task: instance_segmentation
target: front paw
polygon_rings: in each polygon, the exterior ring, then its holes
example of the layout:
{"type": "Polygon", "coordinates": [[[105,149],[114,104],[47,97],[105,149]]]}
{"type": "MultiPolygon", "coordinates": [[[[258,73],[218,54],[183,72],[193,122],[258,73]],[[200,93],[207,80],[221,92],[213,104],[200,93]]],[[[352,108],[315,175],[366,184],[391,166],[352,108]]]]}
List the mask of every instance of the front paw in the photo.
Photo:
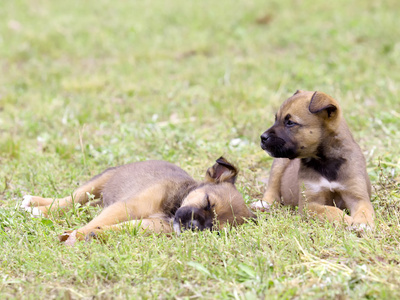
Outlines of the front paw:
{"type": "Polygon", "coordinates": [[[356,224],[353,223],[353,224],[345,228],[347,229],[347,230],[355,233],[359,235],[362,235],[370,233],[374,231],[374,227],[369,225],[369,224],[362,223],[356,224]]]}
{"type": "Polygon", "coordinates": [[[271,208],[271,205],[268,203],[264,201],[260,200],[260,201],[253,202],[250,206],[251,209],[257,211],[266,212],[270,212],[271,208]]]}

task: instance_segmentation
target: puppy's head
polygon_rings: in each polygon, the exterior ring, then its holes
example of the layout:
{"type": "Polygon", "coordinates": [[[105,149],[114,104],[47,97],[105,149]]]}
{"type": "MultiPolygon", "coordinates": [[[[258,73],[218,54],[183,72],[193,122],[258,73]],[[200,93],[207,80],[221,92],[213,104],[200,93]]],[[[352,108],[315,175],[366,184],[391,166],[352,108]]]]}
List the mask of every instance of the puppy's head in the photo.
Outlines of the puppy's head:
{"type": "Polygon", "coordinates": [[[255,218],[255,216],[247,207],[242,196],[237,190],[234,184],[237,177],[238,169],[222,157],[217,160],[215,165],[209,168],[206,173],[205,180],[199,187],[192,191],[183,201],[182,205],[176,212],[173,225],[175,232],[180,233],[181,229],[188,230],[220,229],[227,224],[236,225],[242,224],[246,218],[255,218]]]}
{"type": "Polygon", "coordinates": [[[275,124],[261,135],[261,148],[274,157],[288,158],[290,159],[311,157],[315,156],[318,147],[326,136],[336,130],[341,116],[341,112],[338,103],[331,97],[321,92],[311,92],[298,90],[295,94],[284,102],[275,116],[275,124]]]}

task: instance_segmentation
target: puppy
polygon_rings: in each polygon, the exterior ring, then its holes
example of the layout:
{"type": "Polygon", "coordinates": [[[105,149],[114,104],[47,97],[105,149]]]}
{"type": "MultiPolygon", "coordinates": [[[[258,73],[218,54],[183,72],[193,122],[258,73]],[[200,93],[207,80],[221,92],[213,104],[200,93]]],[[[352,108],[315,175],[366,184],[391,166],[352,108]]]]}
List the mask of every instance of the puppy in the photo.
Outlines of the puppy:
{"type": "Polygon", "coordinates": [[[182,229],[198,230],[211,229],[220,229],[228,224],[236,226],[243,223],[248,218],[256,217],[246,206],[242,196],[234,186],[238,172],[237,168],[222,157],[217,160],[215,165],[207,170],[204,182],[197,182],[183,170],[175,165],[164,161],[148,161],[138,162],[108,169],[90,180],[73,192],[72,196],[59,199],[45,198],[33,196],[25,196],[21,206],[35,215],[46,215],[57,209],[69,209],[76,203],[84,204],[94,197],[100,199],[104,207],[100,214],[84,226],[74,231],[66,231],[59,239],[72,246],[77,241],[90,236],[96,236],[107,230],[121,230],[127,223],[157,233],[169,233],[174,231],[179,235],[182,229]]]}
{"type": "Polygon", "coordinates": [[[374,225],[374,211],[370,201],[371,193],[371,184],[366,169],[366,162],[359,146],[354,140],[350,131],[343,117],[342,112],[337,102],[331,97],[321,92],[298,91],[284,102],[275,116],[275,124],[261,135],[261,148],[274,158],[267,188],[262,200],[253,204],[251,208],[266,210],[275,202],[287,205],[298,206],[301,213],[305,208],[320,219],[324,219],[334,222],[344,222],[349,226],[372,229],[374,225]],[[343,212],[344,207],[350,211],[350,216],[343,212]]]}

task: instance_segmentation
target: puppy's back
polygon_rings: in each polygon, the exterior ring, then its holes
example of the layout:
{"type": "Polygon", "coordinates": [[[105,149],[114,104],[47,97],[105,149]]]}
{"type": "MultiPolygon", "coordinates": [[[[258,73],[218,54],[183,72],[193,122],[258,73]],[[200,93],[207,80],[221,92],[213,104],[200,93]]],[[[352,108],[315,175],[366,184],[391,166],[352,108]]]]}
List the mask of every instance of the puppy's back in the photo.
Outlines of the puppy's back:
{"type": "Polygon", "coordinates": [[[115,173],[111,177],[105,184],[102,190],[103,194],[103,200],[104,206],[107,206],[118,201],[125,201],[154,186],[161,185],[168,186],[168,187],[172,193],[181,186],[195,184],[195,180],[183,170],[174,164],[164,161],[156,161],[147,161],[137,162],[110,169],[104,172],[111,172],[115,173]]]}

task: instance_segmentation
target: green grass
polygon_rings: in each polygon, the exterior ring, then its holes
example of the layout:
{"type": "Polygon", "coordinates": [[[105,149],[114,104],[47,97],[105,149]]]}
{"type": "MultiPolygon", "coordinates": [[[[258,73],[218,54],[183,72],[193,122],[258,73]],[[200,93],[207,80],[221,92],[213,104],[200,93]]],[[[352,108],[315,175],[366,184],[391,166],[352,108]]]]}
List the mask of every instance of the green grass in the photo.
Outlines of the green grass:
{"type": "Polygon", "coordinates": [[[225,1],[46,1],[5,1],[0,6],[0,277],[0,298],[69,298],[134,299],[138,298],[333,299],[391,299],[400,297],[400,197],[399,193],[400,169],[400,73],[396,68],[400,59],[400,22],[398,1],[225,1]],[[129,232],[111,236],[106,245],[98,242],[81,243],[72,249],[57,243],[57,234],[83,224],[97,213],[98,209],[80,208],[60,218],[34,219],[15,208],[25,193],[55,197],[69,195],[77,185],[110,166],[146,159],[162,159],[177,163],[196,178],[201,179],[206,169],[222,154],[239,165],[241,171],[237,186],[248,202],[258,199],[264,190],[263,181],[273,160],[259,148],[259,135],[272,124],[274,114],[280,103],[298,89],[324,91],[339,100],[354,135],[364,151],[374,188],[373,203],[377,213],[377,230],[364,238],[331,225],[316,222],[287,209],[274,210],[269,216],[260,215],[258,223],[220,233],[185,233],[182,237],[146,236],[129,232]]]}

